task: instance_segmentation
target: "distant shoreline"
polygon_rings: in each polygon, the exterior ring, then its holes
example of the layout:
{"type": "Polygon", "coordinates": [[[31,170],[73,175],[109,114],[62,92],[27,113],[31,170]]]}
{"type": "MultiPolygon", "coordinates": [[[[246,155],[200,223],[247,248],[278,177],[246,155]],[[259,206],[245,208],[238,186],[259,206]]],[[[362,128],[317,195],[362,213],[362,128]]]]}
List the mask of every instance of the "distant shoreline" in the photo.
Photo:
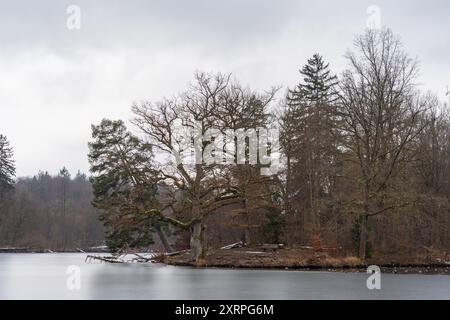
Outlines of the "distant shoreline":
{"type": "Polygon", "coordinates": [[[16,248],[0,248],[0,253],[110,253],[109,249],[105,247],[95,247],[75,249],[56,250],[37,248],[24,248],[18,247],[16,248]]]}

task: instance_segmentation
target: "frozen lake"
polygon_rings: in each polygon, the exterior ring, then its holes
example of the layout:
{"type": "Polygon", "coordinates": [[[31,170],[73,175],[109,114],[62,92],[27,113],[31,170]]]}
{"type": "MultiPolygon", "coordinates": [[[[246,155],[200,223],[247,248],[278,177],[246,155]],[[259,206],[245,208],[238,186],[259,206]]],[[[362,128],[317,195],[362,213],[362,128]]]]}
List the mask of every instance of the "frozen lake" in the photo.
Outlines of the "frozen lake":
{"type": "Polygon", "coordinates": [[[381,290],[367,290],[366,285],[367,273],[342,273],[263,270],[198,269],[150,264],[114,264],[84,263],[86,254],[76,253],[34,254],[9,254],[0,254],[0,299],[284,299],[450,299],[450,276],[440,275],[403,275],[381,274],[381,290]]]}

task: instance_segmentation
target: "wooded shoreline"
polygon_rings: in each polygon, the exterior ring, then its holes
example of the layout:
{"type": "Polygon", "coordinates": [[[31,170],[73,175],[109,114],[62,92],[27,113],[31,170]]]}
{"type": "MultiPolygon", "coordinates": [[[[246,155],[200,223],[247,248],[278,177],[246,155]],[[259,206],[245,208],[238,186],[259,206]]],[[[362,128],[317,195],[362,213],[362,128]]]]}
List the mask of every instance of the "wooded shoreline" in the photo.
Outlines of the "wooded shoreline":
{"type": "Polygon", "coordinates": [[[364,262],[356,257],[340,256],[332,256],[324,252],[319,253],[303,249],[284,249],[271,252],[254,251],[258,248],[246,248],[245,250],[241,249],[227,250],[217,250],[208,255],[205,259],[199,262],[193,262],[189,259],[189,255],[185,254],[166,258],[164,262],[169,265],[194,267],[203,268],[225,268],[248,269],[294,270],[301,271],[353,272],[367,272],[367,267],[371,265],[375,265],[380,267],[382,273],[403,274],[450,274],[450,263],[444,260],[438,258],[422,257],[411,257],[395,258],[381,257],[368,259],[364,262]]]}
{"type": "Polygon", "coordinates": [[[104,247],[76,248],[72,249],[57,250],[54,250],[42,248],[15,247],[17,248],[0,248],[0,253],[109,253],[110,251],[108,248],[104,247]]]}

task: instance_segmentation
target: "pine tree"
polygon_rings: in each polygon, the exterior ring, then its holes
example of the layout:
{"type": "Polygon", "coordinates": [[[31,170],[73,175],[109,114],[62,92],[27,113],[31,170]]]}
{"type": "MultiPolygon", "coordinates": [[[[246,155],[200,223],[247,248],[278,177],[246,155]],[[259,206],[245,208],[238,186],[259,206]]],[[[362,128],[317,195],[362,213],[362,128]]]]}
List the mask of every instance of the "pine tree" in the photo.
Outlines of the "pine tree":
{"type": "Polygon", "coordinates": [[[15,164],[13,158],[13,151],[11,146],[10,148],[9,142],[6,137],[0,134],[0,201],[4,197],[5,193],[12,189],[14,185],[15,171],[15,164]]]}
{"type": "Polygon", "coordinates": [[[156,197],[157,189],[156,180],[153,179],[155,172],[151,166],[153,154],[149,145],[143,142],[128,131],[122,121],[113,121],[104,119],[99,126],[92,126],[92,136],[94,141],[89,144],[90,151],[89,158],[92,174],[91,180],[94,196],[93,205],[102,210],[101,219],[108,228],[107,241],[109,247],[115,251],[123,247],[143,247],[153,243],[152,232],[155,231],[154,226],[159,223],[157,217],[148,213],[159,205],[156,197]]]}
{"type": "Polygon", "coordinates": [[[287,211],[294,212],[301,211],[306,213],[306,217],[301,221],[306,221],[305,234],[310,231],[316,233],[320,233],[320,213],[321,199],[325,193],[329,193],[331,177],[330,168],[334,168],[333,164],[337,150],[336,137],[337,139],[335,108],[334,103],[337,99],[337,77],[331,74],[329,66],[318,53],[314,55],[300,71],[304,79],[292,90],[288,90],[286,98],[286,108],[282,119],[282,126],[281,143],[287,157],[287,175],[285,203],[287,211]],[[307,208],[304,211],[298,208],[307,208]]]}
{"type": "Polygon", "coordinates": [[[337,100],[336,86],[337,84],[337,77],[331,74],[329,67],[329,63],[325,63],[319,54],[314,54],[312,58],[308,59],[307,63],[300,71],[299,69],[300,74],[304,76],[304,83],[299,83],[294,90],[290,90],[287,97],[288,105],[293,106],[297,106],[303,104],[309,106],[318,103],[331,103],[337,100]]]}

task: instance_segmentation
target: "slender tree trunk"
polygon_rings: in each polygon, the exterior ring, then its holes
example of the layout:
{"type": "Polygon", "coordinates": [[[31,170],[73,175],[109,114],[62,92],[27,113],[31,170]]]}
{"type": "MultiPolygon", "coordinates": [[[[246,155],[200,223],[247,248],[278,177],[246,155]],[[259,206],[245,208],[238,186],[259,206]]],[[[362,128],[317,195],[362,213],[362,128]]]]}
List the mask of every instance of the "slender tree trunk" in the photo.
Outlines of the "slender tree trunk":
{"type": "Polygon", "coordinates": [[[248,225],[245,229],[244,234],[244,240],[247,245],[251,245],[251,237],[249,228],[248,225]]]}
{"type": "Polygon", "coordinates": [[[166,252],[172,252],[174,251],[169,242],[166,235],[162,229],[162,228],[158,223],[155,228],[158,235],[163,245],[166,252]]]}
{"type": "Polygon", "coordinates": [[[251,244],[251,240],[250,223],[250,214],[248,208],[247,201],[244,197],[243,204],[244,202],[244,209],[246,210],[245,219],[244,239],[244,240],[247,245],[249,245],[251,244]]]}
{"type": "Polygon", "coordinates": [[[199,221],[194,222],[191,227],[190,245],[192,262],[193,261],[197,261],[196,262],[200,259],[205,257],[205,247],[204,242],[205,238],[204,235],[204,231],[205,227],[204,226],[203,221],[199,220],[199,221]]]}
{"type": "Polygon", "coordinates": [[[368,217],[366,213],[363,213],[360,224],[360,233],[359,252],[359,257],[364,260],[366,257],[366,253],[367,233],[367,223],[368,217]]]}
{"type": "Polygon", "coordinates": [[[368,181],[367,178],[364,187],[364,195],[363,212],[361,217],[360,226],[359,252],[359,258],[363,259],[364,261],[366,258],[366,247],[368,235],[368,231],[367,227],[370,207],[369,208],[370,194],[370,186],[368,181]]]}
{"type": "Polygon", "coordinates": [[[360,234],[359,253],[359,257],[364,260],[366,259],[366,255],[367,233],[368,233],[367,226],[369,214],[369,196],[370,192],[369,190],[369,186],[366,182],[366,184],[364,192],[364,199],[363,212],[360,223],[360,234]]]}
{"type": "Polygon", "coordinates": [[[287,152],[287,163],[286,182],[285,198],[286,212],[289,214],[293,213],[291,211],[290,195],[291,197],[291,174],[292,176],[291,169],[291,159],[290,152],[291,151],[287,152]]]}

